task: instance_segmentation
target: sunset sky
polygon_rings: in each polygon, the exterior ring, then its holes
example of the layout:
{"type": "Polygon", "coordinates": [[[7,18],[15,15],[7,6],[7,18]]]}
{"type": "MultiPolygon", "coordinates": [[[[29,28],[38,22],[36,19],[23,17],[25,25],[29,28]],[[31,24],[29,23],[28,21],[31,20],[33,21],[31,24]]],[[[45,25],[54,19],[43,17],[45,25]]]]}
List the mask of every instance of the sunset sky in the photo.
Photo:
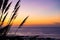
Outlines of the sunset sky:
{"type": "MultiPolygon", "coordinates": [[[[20,4],[21,6],[18,12],[18,16],[14,22],[13,26],[14,25],[17,25],[15,26],[19,25],[26,16],[28,16],[30,17],[26,20],[25,25],[44,25],[53,24],[57,23],[55,22],[60,23],[60,0],[21,0],[20,4]]],[[[10,10],[8,11],[11,12],[12,11],[14,6],[18,0],[10,0],[9,2],[13,1],[13,5],[12,3],[10,10]]],[[[5,25],[8,19],[8,16],[5,22],[5,25]]]]}

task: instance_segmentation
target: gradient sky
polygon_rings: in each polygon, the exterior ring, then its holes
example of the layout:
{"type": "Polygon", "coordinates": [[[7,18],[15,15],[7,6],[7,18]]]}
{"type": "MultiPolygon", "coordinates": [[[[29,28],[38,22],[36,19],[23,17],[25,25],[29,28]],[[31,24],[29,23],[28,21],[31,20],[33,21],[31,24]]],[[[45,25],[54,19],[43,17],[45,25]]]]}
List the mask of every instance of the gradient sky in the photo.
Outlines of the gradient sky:
{"type": "MultiPolygon", "coordinates": [[[[60,0],[21,0],[20,4],[21,6],[18,12],[18,16],[14,22],[13,26],[14,25],[19,25],[19,23],[21,23],[24,18],[29,15],[29,17],[25,23],[25,25],[44,25],[49,24],[53,24],[57,23],[55,22],[60,23],[60,0]]],[[[18,0],[11,0],[8,2],[13,1],[13,5],[12,3],[10,10],[8,11],[11,12],[12,11],[14,6],[18,0]]],[[[5,25],[6,23],[8,21],[5,21],[5,25]]],[[[6,18],[6,20],[7,20],[7,19],[6,18]]]]}

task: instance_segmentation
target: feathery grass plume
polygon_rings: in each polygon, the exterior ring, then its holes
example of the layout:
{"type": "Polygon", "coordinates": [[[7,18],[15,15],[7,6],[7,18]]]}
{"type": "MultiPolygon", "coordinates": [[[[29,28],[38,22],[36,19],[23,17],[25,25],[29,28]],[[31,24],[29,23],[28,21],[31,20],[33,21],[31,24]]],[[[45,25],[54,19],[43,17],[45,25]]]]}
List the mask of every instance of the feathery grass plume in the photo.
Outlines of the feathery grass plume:
{"type": "Polygon", "coordinates": [[[3,1],[4,0],[0,0],[0,10],[1,8],[3,1]]]}
{"type": "Polygon", "coordinates": [[[15,15],[13,14],[10,20],[10,23],[12,19],[13,19],[15,15]]]}
{"type": "Polygon", "coordinates": [[[14,20],[15,20],[17,16],[16,14],[10,22],[10,25],[12,25],[14,20]]]}
{"type": "Polygon", "coordinates": [[[7,5],[9,0],[4,0],[2,11],[2,14],[7,5]]]}
{"type": "Polygon", "coordinates": [[[18,28],[20,28],[26,21],[29,16],[27,16],[22,22],[19,26],[18,28]]]}
{"type": "MultiPolygon", "coordinates": [[[[7,6],[6,1],[7,1],[8,4],[8,1],[6,0],[5,1],[4,0],[5,6],[3,3],[3,6],[2,11],[4,8],[5,12],[4,13],[2,12],[0,19],[0,23],[2,21],[2,23],[0,25],[2,25],[5,18],[4,16],[3,21],[2,20],[1,20],[3,15],[7,12],[10,6],[12,3],[11,1],[7,6]],[[6,7],[6,8],[5,9],[5,7],[6,7]]],[[[5,14],[7,15],[9,13],[5,14]]]]}
{"type": "Polygon", "coordinates": [[[6,18],[8,14],[7,12],[2,21],[3,23],[5,19],[6,18]]]}
{"type": "Polygon", "coordinates": [[[13,16],[16,15],[17,12],[20,7],[20,6],[17,8],[16,9],[14,12],[13,16]]]}
{"type": "Polygon", "coordinates": [[[1,26],[2,26],[4,21],[6,18],[8,14],[7,12],[3,19],[1,24],[0,25],[1,26]]]}
{"type": "Polygon", "coordinates": [[[4,12],[5,13],[6,13],[12,3],[11,1],[6,8],[4,12]]]}
{"type": "Polygon", "coordinates": [[[11,22],[16,19],[17,15],[15,15],[10,18],[12,19],[10,19],[8,24],[12,25],[11,24],[11,22]]]}
{"type": "Polygon", "coordinates": [[[17,2],[13,11],[14,12],[17,8],[19,5],[20,0],[17,1],[19,2],[17,2]]]}
{"type": "MultiPolygon", "coordinates": [[[[16,13],[18,10],[20,6],[18,7],[16,6],[18,6],[17,2],[15,7],[17,7],[14,11],[13,9],[14,12],[10,20],[11,23],[11,21],[14,17],[16,14],[16,13]]],[[[18,4],[20,1],[21,0],[19,0],[18,4]]]]}
{"type": "Polygon", "coordinates": [[[11,18],[12,21],[13,18],[16,14],[20,6],[19,5],[20,0],[17,1],[19,2],[17,2],[13,11],[14,12],[11,18]]]}
{"type": "Polygon", "coordinates": [[[16,14],[16,13],[18,10],[20,6],[15,10],[15,11],[12,16],[11,19],[12,20],[16,14]]]}
{"type": "Polygon", "coordinates": [[[16,9],[19,4],[20,0],[16,3],[14,10],[15,9],[16,9]]]}
{"type": "Polygon", "coordinates": [[[15,34],[16,36],[16,32],[17,32],[20,27],[21,29],[21,25],[22,27],[23,25],[26,21],[29,16],[27,16],[22,22],[19,26],[17,30],[16,29],[15,34]]]}
{"type": "Polygon", "coordinates": [[[3,15],[4,15],[3,12],[7,5],[9,0],[0,0],[1,1],[0,4],[1,2],[0,7],[1,5],[0,9],[3,11],[2,12],[0,19],[0,23],[3,15]],[[1,9],[1,8],[2,8],[3,9],[1,9]]]}
{"type": "Polygon", "coordinates": [[[13,11],[14,12],[11,18],[12,21],[13,18],[16,14],[20,6],[19,5],[20,0],[17,1],[19,2],[17,2],[13,11]]]}

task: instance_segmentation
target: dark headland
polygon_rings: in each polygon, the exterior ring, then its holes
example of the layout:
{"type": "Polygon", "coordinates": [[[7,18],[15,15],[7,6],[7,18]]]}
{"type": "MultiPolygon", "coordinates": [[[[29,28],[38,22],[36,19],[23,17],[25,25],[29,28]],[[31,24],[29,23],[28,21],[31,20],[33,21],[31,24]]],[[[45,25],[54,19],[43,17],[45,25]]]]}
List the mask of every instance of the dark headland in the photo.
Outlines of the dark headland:
{"type": "Polygon", "coordinates": [[[0,40],[60,40],[60,39],[52,38],[40,38],[37,36],[0,36],[0,40]]]}

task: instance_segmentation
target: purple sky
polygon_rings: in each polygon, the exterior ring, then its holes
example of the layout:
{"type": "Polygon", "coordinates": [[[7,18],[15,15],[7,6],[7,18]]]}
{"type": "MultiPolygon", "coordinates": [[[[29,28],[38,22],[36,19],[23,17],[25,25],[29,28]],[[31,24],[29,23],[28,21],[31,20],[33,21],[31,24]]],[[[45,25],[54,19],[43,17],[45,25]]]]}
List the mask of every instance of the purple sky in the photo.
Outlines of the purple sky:
{"type": "MultiPolygon", "coordinates": [[[[20,8],[18,12],[18,18],[20,18],[21,20],[24,19],[24,17],[28,16],[29,15],[29,19],[27,21],[26,24],[44,24],[47,23],[48,25],[49,23],[55,23],[55,22],[58,22],[59,23],[60,22],[60,0],[21,0],[20,5],[22,6],[20,8]],[[20,18],[21,17],[21,18],[20,18]],[[45,20],[45,21],[44,21],[45,20]]],[[[16,3],[18,0],[10,0],[10,1],[13,1],[13,4],[11,5],[10,11],[13,10],[13,8],[16,3]]]]}

